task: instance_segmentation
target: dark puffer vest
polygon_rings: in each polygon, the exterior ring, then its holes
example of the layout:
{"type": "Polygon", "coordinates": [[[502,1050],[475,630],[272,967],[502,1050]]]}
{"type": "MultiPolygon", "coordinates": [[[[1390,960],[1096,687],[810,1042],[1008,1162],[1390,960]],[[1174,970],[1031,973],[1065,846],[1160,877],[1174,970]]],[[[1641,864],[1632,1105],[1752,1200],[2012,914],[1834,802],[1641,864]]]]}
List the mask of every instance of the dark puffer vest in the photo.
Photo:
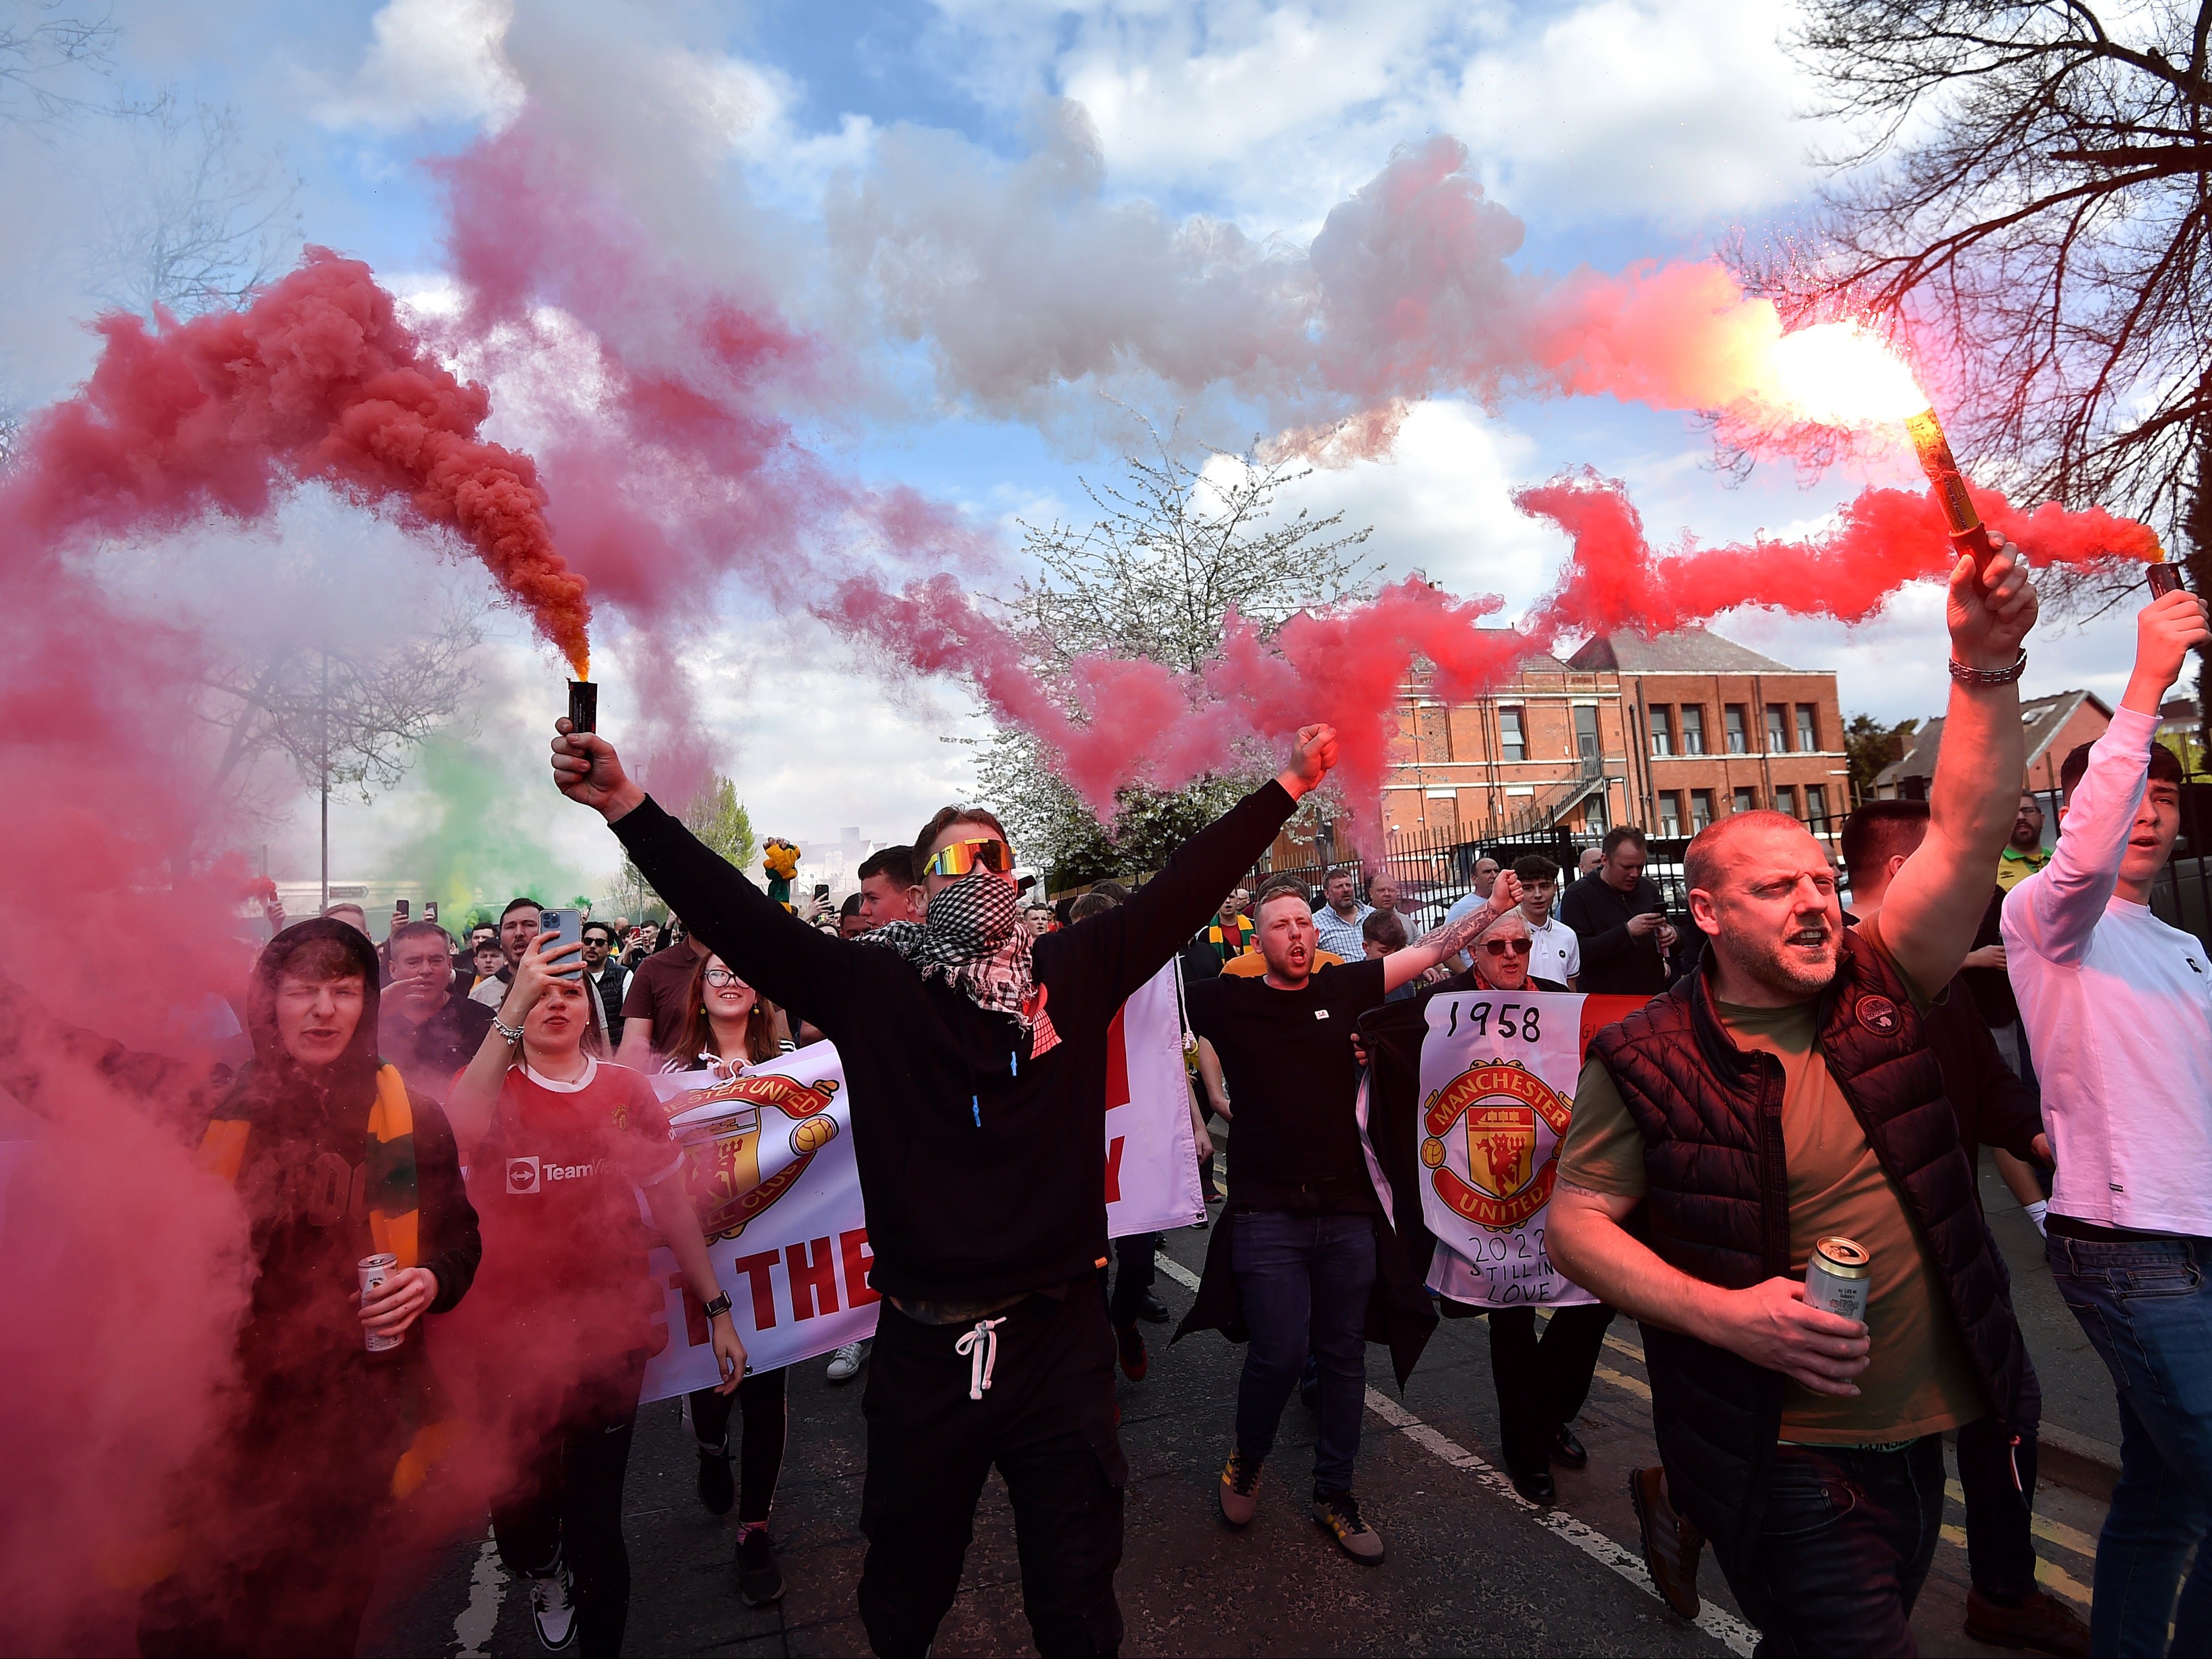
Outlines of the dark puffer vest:
{"type": "MultiPolygon", "coordinates": [[[[1591,1050],[1605,1065],[1644,1138],[1648,1193],[1641,1224],[1645,1243],[1669,1265],[1710,1284],[1739,1290],[1791,1272],[1790,1208],[1783,1127],[1784,1066],[1773,1054],[1737,1048],[1714,1012],[1705,973],[1594,1036],[1591,1050]]],[[[1898,1185],[1986,1398],[2002,1419],[2018,1410],[2026,1350],[1974,1195],[1974,1175],[1937,1066],[1900,975],[1869,945],[1847,930],[1836,976],[1816,1005],[1816,1045],[1883,1168],[1898,1185]]],[[[1720,1348],[1648,1324],[1643,1327],[1657,1439],[1673,1504],[1702,1527],[1729,1571],[1749,1564],[1763,1516],[1764,1472],[1778,1433],[1784,1377],[1720,1348]]]]}

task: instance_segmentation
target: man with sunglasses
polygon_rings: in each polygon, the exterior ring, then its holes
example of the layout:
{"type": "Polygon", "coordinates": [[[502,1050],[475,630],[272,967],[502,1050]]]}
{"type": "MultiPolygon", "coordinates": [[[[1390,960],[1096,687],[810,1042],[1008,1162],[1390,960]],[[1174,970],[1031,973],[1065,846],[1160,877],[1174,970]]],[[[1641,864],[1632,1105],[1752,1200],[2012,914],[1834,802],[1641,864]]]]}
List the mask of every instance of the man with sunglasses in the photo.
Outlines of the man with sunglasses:
{"type": "Polygon", "coordinates": [[[1040,1650],[1114,1652],[1124,1634],[1112,1582],[1121,1555],[1124,1465],[1116,1435],[1113,1376],[1116,1352],[1096,1284],[1107,1255],[1104,1132],[1110,1024],[1122,1003],[1176,955],[1335,762],[1337,734],[1327,725],[1304,728],[1284,771],[1194,836],[1128,902],[1037,939],[1020,914],[1011,846],[990,814],[947,807],[915,840],[927,915],[844,941],[799,922],[683,828],[628,778],[612,746],[560,721],[552,747],[556,786],[605,816],[651,886],[680,909],[701,941],[768,998],[803,1012],[840,1047],[873,1261],[865,1285],[846,1279],[847,1298],[882,1303],[864,1404],[869,1443],[860,1522],[870,1540],[858,1598],[872,1648],[881,1655],[926,1652],[955,1595],[982,1483],[994,1464],[1006,1481],[1018,1526],[1026,1610],[1040,1650]]]}
{"type": "Polygon", "coordinates": [[[1359,1068],[1352,1047],[1358,1018],[1466,946],[1520,899],[1516,879],[1501,874],[1490,901],[1403,949],[1316,969],[1317,921],[1295,888],[1263,892],[1254,917],[1267,973],[1259,979],[1224,976],[1188,988],[1189,1024],[1202,1041],[1201,1062],[1235,1103],[1236,1176],[1231,1188],[1227,1242],[1210,1249],[1200,1308],[1221,1307],[1230,1273],[1249,1340],[1238,1390],[1233,1443],[1217,1494],[1224,1519],[1240,1528],[1255,1516],[1260,1467],[1273,1448],[1281,1413],[1311,1354],[1316,1363],[1320,1425],[1315,1449],[1312,1516],[1346,1553],[1364,1565],[1379,1565],[1385,1551],[1380,1534],[1364,1519],[1352,1487],[1365,1396],[1365,1323],[1377,1265],[1376,1229],[1386,1224],[1369,1172],[1356,1112],[1359,1068]]]}

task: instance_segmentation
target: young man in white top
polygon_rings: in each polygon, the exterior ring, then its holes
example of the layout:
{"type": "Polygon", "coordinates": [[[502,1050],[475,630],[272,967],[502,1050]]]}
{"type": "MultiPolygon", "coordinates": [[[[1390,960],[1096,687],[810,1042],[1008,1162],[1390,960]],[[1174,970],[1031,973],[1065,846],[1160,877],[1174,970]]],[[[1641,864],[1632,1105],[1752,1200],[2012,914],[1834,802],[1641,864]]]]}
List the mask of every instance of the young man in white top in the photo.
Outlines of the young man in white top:
{"type": "Polygon", "coordinates": [[[2048,866],[2011,888],[2001,919],[2008,970],[2038,1068],[2057,1174],[2046,1220],[2048,1256],[2057,1287],[2114,1376],[2122,1431],[2121,1470],[2098,1547],[2091,1621],[2091,1650],[2100,1655],[2163,1654],[2191,1652],[2212,1645],[2212,1552],[2202,1551],[2176,1605],[2184,1563],[2212,1527],[2212,962],[2201,941],[2157,920],[2148,901],[2179,830],[2181,764],[2155,738],[2160,702],[2191,650],[2209,640],[2203,602],[2178,591],[2141,611],[2135,668],[2106,734],[2065,761],[2060,842],[2048,866]]]}
{"type": "Polygon", "coordinates": [[[1559,866],[1539,854],[1517,858],[1512,868],[1522,886],[1521,912],[1528,925],[1531,945],[1529,977],[1549,980],[1573,989],[1581,967],[1579,939],[1572,928],[1553,918],[1553,907],[1559,890],[1559,866]]]}

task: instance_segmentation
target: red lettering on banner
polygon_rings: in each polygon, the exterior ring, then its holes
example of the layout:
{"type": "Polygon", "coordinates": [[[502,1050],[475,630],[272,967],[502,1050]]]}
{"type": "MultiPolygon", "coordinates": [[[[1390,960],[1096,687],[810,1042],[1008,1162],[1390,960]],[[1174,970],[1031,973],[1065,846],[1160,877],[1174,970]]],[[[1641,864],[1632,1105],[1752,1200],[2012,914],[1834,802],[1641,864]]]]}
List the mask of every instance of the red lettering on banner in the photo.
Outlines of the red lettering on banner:
{"type": "Polygon", "coordinates": [[[873,1259],[868,1246],[866,1229],[840,1233],[838,1240],[842,1267],[847,1307],[855,1309],[879,1302],[881,1297],[868,1285],[867,1273],[873,1259]]]}
{"type": "Polygon", "coordinates": [[[779,1258],[777,1253],[772,1250],[736,1258],[732,1268],[747,1279],[750,1293],[755,1329],[770,1330],[777,1325],[772,1271],[779,1258]]]}
{"type": "Polygon", "coordinates": [[[824,1237],[810,1243],[796,1243],[786,1248],[785,1259],[795,1319],[804,1321],[820,1314],[833,1314],[839,1310],[836,1279],[836,1255],[833,1253],[831,1238],[824,1237]]]}
{"type": "Polygon", "coordinates": [[[1108,1036],[1107,1069],[1104,1096],[1106,1109],[1109,1110],[1129,1103],[1131,1097],[1125,1028],[1126,1005],[1116,1012],[1110,1024],[1108,1036]]]}
{"type": "Polygon", "coordinates": [[[703,1304],[694,1287],[690,1285],[684,1274],[679,1271],[672,1274],[670,1279],[671,1287],[678,1292],[684,1317],[687,1346],[706,1346],[710,1340],[710,1325],[703,1310],[703,1304]]]}
{"type": "Polygon", "coordinates": [[[1126,1137],[1116,1136],[1111,1139],[1108,1147],[1105,1184],[1107,1202],[1118,1202],[1121,1197],[1119,1179],[1119,1168],[1126,1137]]]}

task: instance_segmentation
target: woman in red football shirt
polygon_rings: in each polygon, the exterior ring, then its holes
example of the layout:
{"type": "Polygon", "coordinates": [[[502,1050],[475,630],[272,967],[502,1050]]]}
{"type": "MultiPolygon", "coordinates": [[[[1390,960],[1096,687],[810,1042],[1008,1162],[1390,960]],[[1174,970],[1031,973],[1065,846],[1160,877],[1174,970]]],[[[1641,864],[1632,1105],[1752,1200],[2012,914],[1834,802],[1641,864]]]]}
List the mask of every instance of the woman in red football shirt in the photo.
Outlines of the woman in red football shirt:
{"type": "Polygon", "coordinates": [[[487,1396],[516,1436],[516,1478],[492,1509],[495,1540],[509,1570],[529,1579],[540,1638],[555,1651],[579,1640],[585,1656],[618,1654],[627,1613],[630,1571],[620,1526],[622,1494],[645,1362],[659,1340],[653,1322],[665,1299],[646,1259],[652,1242],[632,1189],[642,1188],[657,1228],[687,1281],[704,1293],[725,1395],[738,1387],[746,1360],[681,1176],[682,1159],[652,1084],[639,1073],[602,1060],[574,944],[546,948],[556,936],[546,932],[523,955],[484,1043],[458,1080],[447,1107],[485,1238],[485,1261],[476,1286],[487,1396]]]}

